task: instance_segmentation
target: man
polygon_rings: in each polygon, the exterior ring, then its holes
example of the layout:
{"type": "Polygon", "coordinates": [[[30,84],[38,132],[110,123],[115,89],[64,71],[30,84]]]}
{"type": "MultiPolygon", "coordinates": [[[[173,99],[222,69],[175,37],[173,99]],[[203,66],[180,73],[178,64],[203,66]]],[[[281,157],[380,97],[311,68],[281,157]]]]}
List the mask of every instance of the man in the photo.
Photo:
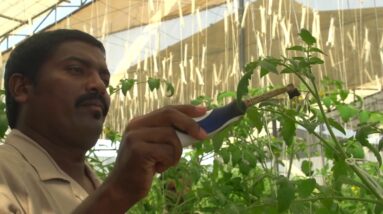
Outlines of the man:
{"type": "Polygon", "coordinates": [[[208,135],[190,118],[204,115],[207,109],[186,105],[168,106],[132,120],[125,130],[114,169],[104,183],[100,184],[86,163],[85,154],[96,142],[102,130],[104,120],[108,110],[110,99],[106,89],[109,83],[110,74],[107,68],[105,57],[105,50],[102,44],[92,36],[76,30],[58,30],[33,35],[16,47],[10,56],[5,69],[6,110],[11,131],[8,135],[4,144],[0,146],[0,213],[123,213],[148,194],[154,174],[164,171],[178,162],[182,152],[182,148],[174,130],[179,129],[198,139],[204,139],[208,135]]]}

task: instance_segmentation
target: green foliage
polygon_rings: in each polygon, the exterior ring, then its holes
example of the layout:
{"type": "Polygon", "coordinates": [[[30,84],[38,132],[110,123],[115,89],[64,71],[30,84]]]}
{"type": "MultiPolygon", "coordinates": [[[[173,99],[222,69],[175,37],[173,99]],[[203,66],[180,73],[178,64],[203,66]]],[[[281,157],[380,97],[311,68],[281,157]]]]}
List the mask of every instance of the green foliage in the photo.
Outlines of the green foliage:
{"type": "Polygon", "coordinates": [[[121,90],[124,96],[126,96],[128,91],[133,87],[135,82],[137,81],[133,79],[121,79],[120,82],[121,86],[121,90]]]}
{"type": "Polygon", "coordinates": [[[156,89],[159,89],[160,85],[160,79],[156,79],[156,78],[149,77],[148,81],[147,79],[148,85],[150,90],[152,91],[156,89]]]}
{"type": "Polygon", "coordinates": [[[316,38],[313,37],[309,31],[305,29],[301,29],[301,33],[300,31],[299,35],[304,42],[310,47],[315,43],[316,43],[316,38]]]}
{"type": "Polygon", "coordinates": [[[114,94],[117,92],[121,91],[124,97],[125,96],[126,96],[128,92],[132,89],[135,84],[140,84],[147,83],[150,91],[153,91],[158,89],[161,87],[161,83],[165,85],[166,96],[169,97],[173,96],[175,91],[174,87],[172,83],[158,78],[149,77],[147,81],[145,82],[139,82],[135,79],[125,79],[125,78],[120,80],[118,85],[116,86],[109,85],[108,87],[108,91],[110,95],[114,94]]]}
{"type": "Polygon", "coordinates": [[[175,92],[174,85],[173,87],[172,83],[168,82],[166,82],[166,96],[169,97],[173,96],[175,92]]]}
{"type": "Polygon", "coordinates": [[[280,213],[285,211],[289,209],[290,205],[295,198],[295,189],[293,183],[286,178],[285,177],[281,177],[278,181],[278,190],[277,194],[278,206],[278,210],[280,213]]]}
{"type": "MultiPolygon", "coordinates": [[[[286,116],[284,114],[281,120],[281,127],[282,125],[281,133],[285,142],[287,146],[291,146],[292,145],[295,134],[296,126],[294,119],[289,116],[286,116]]],[[[296,112],[290,111],[288,111],[288,115],[294,114],[296,112]]]]}
{"type": "Polygon", "coordinates": [[[378,149],[380,151],[382,151],[383,149],[383,137],[379,140],[378,149]]]}
{"type": "Polygon", "coordinates": [[[301,165],[301,169],[303,173],[307,176],[312,176],[314,172],[312,168],[313,168],[313,164],[312,161],[304,160],[301,165]]]}
{"type": "Polygon", "coordinates": [[[263,125],[264,124],[262,120],[262,116],[258,109],[254,107],[251,107],[247,109],[247,116],[249,119],[249,123],[251,123],[255,128],[256,126],[257,131],[260,132],[262,131],[263,125]]]}
{"type": "Polygon", "coordinates": [[[4,139],[6,132],[8,129],[8,122],[5,110],[5,104],[3,100],[4,100],[5,92],[4,90],[0,90],[0,139],[4,139]]]}
{"type": "MultiPolygon", "coordinates": [[[[278,58],[270,57],[260,58],[245,65],[243,76],[238,83],[236,92],[219,92],[217,99],[201,95],[191,102],[195,105],[204,105],[210,108],[215,108],[233,99],[242,100],[248,96],[256,96],[273,88],[251,89],[250,84],[253,73],[259,71],[258,76],[263,77],[271,73],[281,75],[295,75],[299,80],[304,98],[289,101],[283,100],[266,101],[248,109],[242,120],[232,124],[208,140],[195,144],[190,152],[185,153],[178,166],[170,169],[157,177],[154,181],[152,190],[146,199],[134,206],[130,213],[284,213],[294,214],[307,213],[383,213],[383,183],[380,152],[383,148],[383,137],[377,146],[370,143],[369,136],[382,133],[383,113],[373,112],[361,108],[363,100],[358,97],[354,103],[347,102],[350,94],[341,81],[326,77],[318,81],[312,71],[312,67],[325,62],[318,56],[324,55],[323,51],[315,46],[316,40],[309,31],[302,29],[299,35],[303,44],[288,48],[288,53],[295,53],[292,57],[286,56],[278,58]],[[323,168],[316,169],[311,158],[324,153],[323,168]],[[310,144],[298,135],[298,131],[306,130],[314,140],[310,144]],[[376,158],[376,162],[363,159],[367,150],[372,152],[376,158]],[[346,129],[345,122],[352,122],[356,124],[355,134],[346,129]],[[338,113],[339,117],[330,118],[326,112],[338,113]],[[301,166],[295,167],[297,160],[301,160],[301,166]]],[[[160,80],[150,79],[150,90],[158,89],[160,80]]],[[[109,139],[117,139],[121,137],[109,129],[109,139]]]]}
{"type": "Polygon", "coordinates": [[[313,192],[316,187],[316,180],[312,178],[308,178],[310,179],[305,179],[299,180],[295,183],[297,183],[297,191],[300,197],[305,198],[310,196],[313,192]]]}

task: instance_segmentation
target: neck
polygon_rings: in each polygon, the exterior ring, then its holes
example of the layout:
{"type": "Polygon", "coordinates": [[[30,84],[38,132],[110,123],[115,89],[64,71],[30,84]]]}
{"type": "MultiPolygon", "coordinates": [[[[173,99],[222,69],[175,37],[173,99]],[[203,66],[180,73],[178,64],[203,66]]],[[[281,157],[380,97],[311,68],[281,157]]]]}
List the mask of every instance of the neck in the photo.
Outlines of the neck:
{"type": "Polygon", "coordinates": [[[48,152],[48,153],[60,168],[73,179],[76,181],[89,192],[92,191],[89,184],[90,180],[86,170],[85,160],[86,158],[85,153],[86,155],[87,150],[79,147],[73,146],[73,143],[63,140],[63,138],[51,136],[46,136],[32,129],[23,127],[16,128],[32,139],[48,152]]]}
{"type": "Polygon", "coordinates": [[[60,162],[67,163],[84,163],[85,157],[87,150],[73,145],[76,144],[69,141],[60,136],[45,135],[33,129],[22,127],[18,127],[16,128],[32,139],[47,151],[52,158],[58,163],[60,162]]]}

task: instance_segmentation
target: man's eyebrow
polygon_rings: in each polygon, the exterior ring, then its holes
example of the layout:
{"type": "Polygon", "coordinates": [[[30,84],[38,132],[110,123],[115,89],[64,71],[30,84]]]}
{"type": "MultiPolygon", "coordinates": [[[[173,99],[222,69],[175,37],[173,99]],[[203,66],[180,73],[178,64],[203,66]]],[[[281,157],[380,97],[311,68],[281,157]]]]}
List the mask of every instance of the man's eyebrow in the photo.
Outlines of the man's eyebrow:
{"type": "MultiPolygon", "coordinates": [[[[73,60],[73,61],[77,61],[86,66],[90,67],[92,66],[92,62],[91,61],[80,57],[74,56],[71,56],[67,57],[62,60],[63,62],[73,60]]],[[[102,70],[110,74],[110,72],[108,68],[106,67],[102,67],[102,70]]]]}
{"type": "Polygon", "coordinates": [[[62,60],[63,62],[68,61],[72,61],[70,60],[81,62],[79,63],[83,64],[87,66],[90,66],[92,63],[88,60],[75,56],[70,56],[68,57],[67,57],[62,60]]]}

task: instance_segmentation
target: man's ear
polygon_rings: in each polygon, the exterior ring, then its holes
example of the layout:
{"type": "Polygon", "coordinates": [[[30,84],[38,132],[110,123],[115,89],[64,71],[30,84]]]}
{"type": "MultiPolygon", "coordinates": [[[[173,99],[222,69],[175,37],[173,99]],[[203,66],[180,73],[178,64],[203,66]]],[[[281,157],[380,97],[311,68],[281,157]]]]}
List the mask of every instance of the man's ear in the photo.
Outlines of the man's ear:
{"type": "Polygon", "coordinates": [[[17,73],[16,73],[12,75],[9,80],[9,91],[11,95],[17,102],[22,103],[26,102],[31,94],[33,89],[33,85],[31,81],[26,77],[24,75],[17,73]]]}

